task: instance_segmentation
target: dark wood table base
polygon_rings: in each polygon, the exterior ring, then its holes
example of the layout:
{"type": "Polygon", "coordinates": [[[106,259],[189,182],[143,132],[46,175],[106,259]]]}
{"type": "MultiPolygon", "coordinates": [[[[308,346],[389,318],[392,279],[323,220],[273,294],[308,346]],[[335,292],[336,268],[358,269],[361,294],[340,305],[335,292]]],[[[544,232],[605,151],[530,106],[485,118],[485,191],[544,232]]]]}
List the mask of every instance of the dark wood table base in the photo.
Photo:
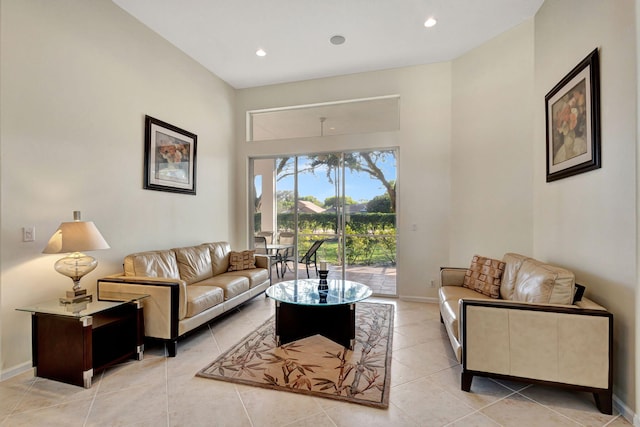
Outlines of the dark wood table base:
{"type": "Polygon", "coordinates": [[[352,350],[355,343],[355,303],[334,305],[304,305],[292,304],[276,301],[276,316],[275,320],[276,332],[276,341],[278,346],[303,338],[319,334],[352,350]]]}

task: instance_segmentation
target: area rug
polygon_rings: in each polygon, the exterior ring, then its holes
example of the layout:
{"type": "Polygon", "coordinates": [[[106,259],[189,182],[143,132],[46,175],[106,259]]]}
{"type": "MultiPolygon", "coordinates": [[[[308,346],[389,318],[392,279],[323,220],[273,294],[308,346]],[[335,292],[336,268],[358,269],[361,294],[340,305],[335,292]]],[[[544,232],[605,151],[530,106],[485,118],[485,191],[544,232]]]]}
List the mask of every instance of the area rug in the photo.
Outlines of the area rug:
{"type": "Polygon", "coordinates": [[[360,302],[356,304],[356,343],[352,351],[320,335],[315,335],[277,347],[275,341],[275,320],[274,316],[199,372],[197,376],[249,385],[334,399],[381,408],[387,408],[389,399],[391,357],[393,329],[393,304],[360,302]]]}

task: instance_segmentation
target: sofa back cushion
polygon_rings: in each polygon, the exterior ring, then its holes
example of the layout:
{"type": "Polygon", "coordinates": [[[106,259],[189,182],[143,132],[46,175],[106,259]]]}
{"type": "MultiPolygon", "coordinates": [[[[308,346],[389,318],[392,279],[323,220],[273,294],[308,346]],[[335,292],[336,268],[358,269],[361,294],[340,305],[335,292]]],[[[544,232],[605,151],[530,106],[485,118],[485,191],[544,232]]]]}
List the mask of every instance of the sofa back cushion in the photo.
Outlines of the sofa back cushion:
{"type": "Polygon", "coordinates": [[[230,244],[227,242],[215,242],[211,243],[206,243],[201,245],[209,249],[211,258],[212,272],[213,276],[221,274],[228,271],[229,267],[229,254],[231,251],[230,244]]]}
{"type": "Polygon", "coordinates": [[[503,258],[503,262],[505,262],[505,268],[502,277],[502,282],[500,288],[500,296],[502,299],[509,300],[513,299],[513,295],[515,288],[517,274],[523,262],[530,258],[523,255],[512,253],[506,253],[503,258]]]}
{"type": "Polygon", "coordinates": [[[535,303],[572,304],[574,292],[575,278],[573,273],[565,269],[542,263],[533,259],[526,259],[521,265],[517,273],[514,290],[511,300],[535,303]]]}
{"type": "Polygon", "coordinates": [[[208,278],[212,277],[212,270],[210,250],[206,247],[202,246],[192,246],[190,247],[186,247],[173,249],[176,255],[177,264],[181,279],[185,281],[188,284],[199,282],[208,278]]]}
{"type": "Polygon", "coordinates": [[[124,260],[124,270],[125,276],[158,277],[162,277],[174,279],[180,279],[179,271],[175,254],[172,250],[163,250],[159,251],[150,251],[131,254],[126,256],[124,260]]]}

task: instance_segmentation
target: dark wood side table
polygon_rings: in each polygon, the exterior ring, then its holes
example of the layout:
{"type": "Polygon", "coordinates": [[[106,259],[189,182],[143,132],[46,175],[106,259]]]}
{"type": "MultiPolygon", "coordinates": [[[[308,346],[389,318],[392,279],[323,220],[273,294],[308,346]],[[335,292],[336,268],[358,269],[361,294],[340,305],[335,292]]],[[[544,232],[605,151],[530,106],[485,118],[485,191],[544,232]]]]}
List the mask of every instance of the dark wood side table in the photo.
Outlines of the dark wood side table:
{"type": "Polygon", "coordinates": [[[32,354],[34,375],[41,377],[90,388],[93,376],[97,372],[129,358],[142,359],[144,348],[144,333],[142,300],[146,295],[120,295],[119,301],[96,301],[71,304],[63,304],[56,300],[47,301],[16,310],[32,313],[32,354]]]}

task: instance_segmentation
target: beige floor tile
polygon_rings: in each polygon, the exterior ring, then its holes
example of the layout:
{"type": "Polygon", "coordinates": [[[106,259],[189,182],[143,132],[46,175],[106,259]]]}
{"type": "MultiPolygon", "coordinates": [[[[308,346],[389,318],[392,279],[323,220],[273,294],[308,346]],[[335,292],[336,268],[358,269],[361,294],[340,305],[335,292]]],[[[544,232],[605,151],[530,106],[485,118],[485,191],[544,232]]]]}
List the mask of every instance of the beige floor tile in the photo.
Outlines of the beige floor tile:
{"type": "Polygon", "coordinates": [[[514,394],[491,405],[481,410],[482,413],[505,427],[547,427],[580,426],[576,422],[518,394],[514,394]]]}
{"type": "Polygon", "coordinates": [[[102,376],[97,392],[99,394],[109,393],[131,387],[136,386],[144,386],[153,388],[158,387],[165,387],[166,381],[166,359],[156,357],[144,359],[140,361],[133,361],[114,366],[105,370],[102,376]]]}
{"type": "Polygon", "coordinates": [[[81,400],[91,399],[97,392],[99,381],[99,375],[94,377],[94,387],[87,389],[77,386],[46,379],[40,378],[36,379],[23,397],[15,407],[13,412],[20,412],[29,411],[34,409],[60,405],[64,403],[81,400]]]}
{"type": "Polygon", "coordinates": [[[417,427],[419,425],[401,409],[391,403],[388,409],[380,409],[346,403],[342,402],[338,402],[338,404],[334,405],[330,408],[325,410],[326,414],[329,416],[336,426],[341,427],[366,426],[369,427],[417,427]]]}
{"type": "Polygon", "coordinates": [[[457,361],[452,360],[435,350],[428,344],[428,343],[416,345],[411,347],[403,348],[393,352],[393,358],[408,367],[414,370],[418,376],[428,375],[453,366],[458,365],[457,361]]]}
{"type": "Polygon", "coordinates": [[[592,394],[548,387],[534,385],[522,391],[521,394],[566,416],[574,420],[587,427],[597,427],[602,426],[614,419],[617,415],[607,415],[600,412],[597,408],[592,394]]]}
{"type": "Polygon", "coordinates": [[[455,421],[450,424],[447,424],[447,427],[496,427],[501,425],[482,414],[476,411],[475,413],[455,421]]]}
{"type": "Polygon", "coordinates": [[[391,388],[396,387],[403,384],[417,380],[426,376],[426,374],[417,371],[406,365],[394,358],[392,358],[391,375],[391,388]]]}
{"type": "Polygon", "coordinates": [[[421,426],[442,426],[468,415],[472,414],[475,410],[430,380],[424,378],[413,382],[394,387],[391,394],[391,402],[402,410],[421,426]]]}
{"type": "Polygon", "coordinates": [[[234,320],[227,319],[223,322],[217,323],[211,325],[211,330],[219,348],[223,352],[230,348],[243,338],[252,332],[256,329],[256,325],[245,317],[234,320]]]}
{"type": "Polygon", "coordinates": [[[67,427],[84,426],[92,402],[91,398],[67,402],[60,404],[12,414],[12,415],[6,418],[2,425],[14,427],[27,426],[67,427]]]}
{"type": "Polygon", "coordinates": [[[442,340],[446,335],[445,328],[440,326],[440,324],[428,319],[424,319],[423,321],[410,323],[400,326],[394,325],[394,329],[401,335],[412,338],[417,344],[427,342],[435,339],[442,340]]]}
{"type": "Polygon", "coordinates": [[[244,426],[252,426],[251,422],[235,385],[231,383],[194,377],[188,381],[179,383],[170,383],[168,389],[168,397],[169,425],[174,426],[244,426]]]}
{"type": "Polygon", "coordinates": [[[410,324],[423,322],[439,317],[439,312],[431,308],[425,309],[426,304],[421,304],[421,306],[416,305],[414,306],[398,310],[396,310],[395,317],[395,327],[410,324]]]}
{"type": "Polygon", "coordinates": [[[22,374],[0,383],[0,425],[1,425],[3,418],[12,413],[26,394],[35,380],[30,370],[30,372],[22,374]]]}
{"type": "Polygon", "coordinates": [[[474,378],[472,385],[471,392],[466,392],[461,389],[461,381],[460,377],[462,369],[460,364],[444,370],[431,375],[427,378],[473,408],[479,409],[489,405],[513,393],[513,391],[489,379],[480,377],[474,378]]]}
{"type": "Polygon", "coordinates": [[[322,413],[322,409],[315,399],[308,396],[292,393],[254,387],[242,387],[240,390],[240,395],[254,427],[280,426],[285,425],[309,416],[322,413]]]}
{"type": "Polygon", "coordinates": [[[301,419],[285,425],[285,427],[335,427],[336,425],[327,414],[323,412],[324,413],[315,414],[311,416],[301,419]]]}
{"type": "Polygon", "coordinates": [[[102,394],[94,401],[88,416],[87,426],[122,425],[167,425],[167,395],[166,384],[161,387],[150,387],[140,386],[125,388],[115,392],[102,394]]]}

